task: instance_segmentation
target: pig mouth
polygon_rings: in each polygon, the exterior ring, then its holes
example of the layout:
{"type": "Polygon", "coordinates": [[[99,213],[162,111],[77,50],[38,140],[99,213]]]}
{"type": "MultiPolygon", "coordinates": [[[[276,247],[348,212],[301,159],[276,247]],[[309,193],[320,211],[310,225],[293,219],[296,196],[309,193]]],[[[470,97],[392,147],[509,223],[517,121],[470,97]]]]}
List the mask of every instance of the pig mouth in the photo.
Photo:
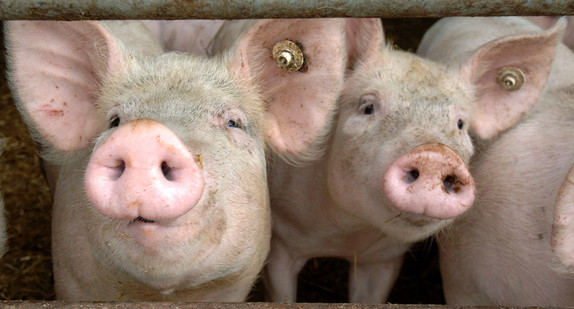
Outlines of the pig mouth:
{"type": "Polygon", "coordinates": [[[149,219],[144,218],[144,217],[139,216],[136,218],[129,222],[132,224],[137,222],[150,223],[156,223],[157,221],[149,219]]]}

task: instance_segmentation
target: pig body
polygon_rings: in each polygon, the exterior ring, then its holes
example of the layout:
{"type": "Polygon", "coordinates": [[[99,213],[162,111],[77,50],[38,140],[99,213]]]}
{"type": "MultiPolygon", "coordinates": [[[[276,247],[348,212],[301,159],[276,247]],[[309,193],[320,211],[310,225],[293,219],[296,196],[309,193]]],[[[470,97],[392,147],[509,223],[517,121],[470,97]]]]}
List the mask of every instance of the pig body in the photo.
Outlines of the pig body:
{"type": "MultiPolygon", "coordinates": [[[[140,300],[157,301],[243,301],[261,270],[269,248],[270,224],[265,159],[267,147],[279,152],[294,153],[303,149],[329,114],[342,77],[344,55],[340,49],[342,37],[333,36],[321,45],[337,53],[329,71],[321,69],[320,61],[316,61],[305,75],[286,75],[274,62],[258,56],[269,52],[276,39],[259,30],[270,23],[288,35],[298,21],[273,20],[260,22],[244,34],[233,50],[212,59],[181,53],[163,53],[160,45],[139,21],[109,22],[9,22],[5,25],[11,86],[19,108],[37,142],[41,145],[54,200],[52,245],[56,294],[58,299],[92,301],[140,300]],[[280,87],[267,91],[256,82],[260,78],[273,79],[283,86],[292,87],[305,78],[316,79],[318,73],[332,89],[319,96],[324,104],[308,104],[301,100],[293,101],[276,93],[280,87]],[[293,104],[298,112],[304,110],[315,122],[290,127],[293,104]],[[275,107],[267,108],[264,102],[270,98],[259,96],[262,92],[274,98],[275,107]]],[[[340,34],[341,20],[298,22],[306,28],[318,22],[329,31],[340,34]]],[[[313,40],[300,35],[301,42],[319,54],[321,48],[313,49],[313,40]]]]}
{"type": "Polygon", "coordinates": [[[547,76],[559,36],[557,29],[543,38],[519,37],[494,42],[475,52],[474,57],[460,68],[451,68],[385,46],[380,21],[376,19],[347,20],[347,48],[351,67],[339,103],[337,117],[324,144],[325,153],[321,158],[296,166],[277,158],[270,165],[270,187],[273,227],[270,258],[263,274],[272,300],[282,302],[296,301],[297,275],[308,259],[315,257],[339,257],[351,262],[350,283],[350,302],[383,303],[400,271],[404,254],[414,242],[436,233],[471,207],[474,196],[472,177],[467,173],[466,165],[474,152],[470,132],[483,139],[491,138],[514,124],[534,104],[547,76]],[[501,97],[507,98],[508,94],[496,84],[496,71],[507,65],[527,66],[534,82],[523,88],[508,102],[500,102],[501,97]],[[519,58],[535,49],[540,58],[521,60],[517,63],[498,58],[501,52],[514,53],[519,58]],[[531,46],[526,48],[516,41],[527,40],[531,46]],[[505,115],[500,116],[500,107],[505,108],[505,115]],[[492,105],[491,98],[501,105],[492,105]]]}
{"type": "Polygon", "coordinates": [[[574,259],[573,248],[574,242],[571,237],[574,226],[571,215],[574,204],[574,166],[572,166],[560,188],[554,209],[552,229],[552,250],[554,254],[560,262],[560,266],[555,268],[558,271],[571,276],[574,275],[574,259]]]}
{"type": "MultiPolygon", "coordinates": [[[[569,169],[574,161],[574,118],[573,93],[574,54],[561,43],[557,48],[556,57],[545,89],[535,107],[514,127],[495,139],[483,145],[471,164],[477,187],[477,198],[472,209],[439,237],[441,271],[443,280],[446,300],[450,304],[472,305],[567,306],[574,304],[574,279],[558,270],[565,268],[553,254],[553,232],[554,206],[561,186],[569,169]]],[[[469,55],[471,50],[493,39],[518,33],[537,32],[537,28],[522,18],[454,18],[439,21],[424,37],[418,52],[435,60],[455,65],[469,55]]]]}

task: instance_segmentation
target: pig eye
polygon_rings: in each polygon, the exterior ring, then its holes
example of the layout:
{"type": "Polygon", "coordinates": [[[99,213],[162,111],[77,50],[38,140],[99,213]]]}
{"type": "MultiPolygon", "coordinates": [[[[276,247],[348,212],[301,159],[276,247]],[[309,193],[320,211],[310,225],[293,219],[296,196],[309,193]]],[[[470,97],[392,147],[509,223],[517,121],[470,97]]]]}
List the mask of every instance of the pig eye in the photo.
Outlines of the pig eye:
{"type": "Polygon", "coordinates": [[[231,118],[227,121],[226,126],[226,127],[231,128],[245,129],[240,119],[236,118],[231,118]]]}
{"type": "Polygon", "coordinates": [[[378,100],[377,97],[373,94],[367,94],[360,97],[360,110],[363,114],[368,115],[370,115],[374,113],[375,109],[375,102],[379,101],[378,100]]]}
{"type": "Polygon", "coordinates": [[[457,122],[457,125],[458,129],[462,130],[464,126],[464,121],[461,119],[460,118],[457,122]]]}
{"type": "Polygon", "coordinates": [[[363,107],[363,113],[367,115],[373,114],[374,110],[374,105],[372,104],[370,104],[363,107]]]}
{"type": "Polygon", "coordinates": [[[118,127],[120,123],[120,119],[119,116],[115,115],[117,116],[113,116],[110,121],[110,128],[117,127],[118,127]]]}

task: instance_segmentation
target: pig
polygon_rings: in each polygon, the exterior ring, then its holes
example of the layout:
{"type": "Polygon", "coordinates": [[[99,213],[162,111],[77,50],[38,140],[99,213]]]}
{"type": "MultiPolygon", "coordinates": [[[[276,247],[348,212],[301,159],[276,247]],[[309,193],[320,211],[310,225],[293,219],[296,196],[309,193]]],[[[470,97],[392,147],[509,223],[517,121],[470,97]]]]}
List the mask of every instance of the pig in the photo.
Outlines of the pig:
{"type": "MultiPolygon", "coordinates": [[[[559,270],[565,268],[552,252],[557,243],[555,236],[569,241],[573,235],[557,235],[553,232],[554,218],[562,211],[555,207],[561,185],[574,161],[574,90],[574,54],[564,44],[559,44],[545,87],[534,107],[513,127],[498,137],[483,144],[471,162],[471,171],[477,187],[477,196],[474,207],[438,237],[441,275],[443,280],[445,297],[448,304],[511,306],[574,306],[574,280],[559,270]]],[[[512,35],[533,35],[543,39],[545,35],[540,28],[519,17],[491,18],[450,18],[441,20],[426,33],[417,52],[436,61],[457,67],[476,49],[493,40],[503,40],[512,35]]],[[[522,69],[526,74],[525,84],[536,79],[530,75],[543,67],[522,68],[521,58],[537,57],[538,50],[525,50],[521,53],[502,53],[499,58],[511,61],[511,65],[522,69]]],[[[509,101],[519,93],[509,92],[504,101],[509,101]]],[[[553,29],[564,28],[563,20],[553,29]]]]}
{"type": "Polygon", "coordinates": [[[536,102],[545,82],[560,33],[559,28],[540,35],[522,35],[493,42],[476,51],[473,57],[459,68],[452,68],[385,45],[381,21],[377,19],[347,19],[345,28],[348,70],[337,107],[337,112],[324,138],[316,140],[315,148],[324,150],[317,157],[295,162],[276,157],[269,159],[269,185],[272,213],[273,231],[269,259],[264,271],[264,280],[269,299],[278,302],[296,302],[297,275],[309,259],[315,257],[339,257],[352,263],[349,278],[349,300],[354,303],[383,303],[400,271],[404,255],[413,243],[435,234],[469,209],[475,197],[474,182],[467,165],[474,152],[473,135],[479,140],[492,139],[514,125],[536,102]],[[498,85],[496,75],[501,67],[518,66],[528,73],[528,82],[510,98],[509,91],[498,85]],[[507,52],[517,58],[499,57],[507,52]]]}
{"type": "Polygon", "coordinates": [[[195,20],[142,20],[144,24],[160,44],[165,51],[183,51],[197,55],[207,56],[211,47],[212,41],[222,26],[226,22],[223,20],[195,20]]]}
{"type": "Polygon", "coordinates": [[[293,20],[260,20],[251,26],[228,52],[211,58],[185,53],[163,53],[161,45],[140,21],[11,21],[5,23],[9,83],[19,109],[41,151],[53,197],[52,244],[56,299],[71,301],[172,301],[233,302],[244,301],[261,270],[268,252],[270,239],[270,211],[265,157],[270,153],[282,153],[288,156],[304,152],[322,131],[342,86],[344,70],[343,21],[339,19],[293,20]],[[271,57],[273,45],[289,36],[306,49],[306,71],[286,72],[271,57]]]}
{"type": "Polygon", "coordinates": [[[554,209],[551,239],[551,247],[554,254],[560,263],[556,269],[560,272],[573,278],[574,272],[574,249],[572,237],[572,230],[574,226],[572,222],[572,210],[574,206],[574,166],[572,166],[569,171],[562,184],[559,191],[554,209]]]}
{"type": "MultiPolygon", "coordinates": [[[[531,16],[526,18],[543,29],[547,29],[554,25],[558,20],[561,16],[531,16]]],[[[574,16],[566,16],[568,21],[562,41],[563,43],[571,49],[574,49],[574,16]]]]}

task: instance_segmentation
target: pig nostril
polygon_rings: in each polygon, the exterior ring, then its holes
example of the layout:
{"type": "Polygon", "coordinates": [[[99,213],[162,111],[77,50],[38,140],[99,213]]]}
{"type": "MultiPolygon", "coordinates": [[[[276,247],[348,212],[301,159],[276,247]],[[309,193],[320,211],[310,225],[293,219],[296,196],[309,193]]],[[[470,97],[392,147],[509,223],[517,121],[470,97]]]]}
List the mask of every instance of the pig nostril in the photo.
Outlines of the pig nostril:
{"type": "Polygon", "coordinates": [[[459,193],[461,190],[461,184],[456,176],[452,175],[448,175],[450,176],[445,177],[443,181],[443,187],[446,193],[459,193]]]}
{"type": "Polygon", "coordinates": [[[172,171],[173,169],[169,166],[167,162],[163,161],[161,165],[162,172],[165,178],[169,181],[173,181],[174,179],[172,171]]]}
{"type": "Polygon", "coordinates": [[[111,180],[118,180],[123,174],[125,170],[125,163],[123,160],[119,160],[121,161],[116,162],[114,166],[112,168],[111,180]]]}
{"type": "Polygon", "coordinates": [[[414,182],[418,179],[419,175],[419,171],[416,169],[414,169],[406,173],[404,180],[405,182],[409,184],[414,182]]]}
{"type": "Polygon", "coordinates": [[[122,173],[124,172],[126,164],[125,165],[125,161],[122,160],[122,162],[121,160],[116,168],[122,173]]]}

